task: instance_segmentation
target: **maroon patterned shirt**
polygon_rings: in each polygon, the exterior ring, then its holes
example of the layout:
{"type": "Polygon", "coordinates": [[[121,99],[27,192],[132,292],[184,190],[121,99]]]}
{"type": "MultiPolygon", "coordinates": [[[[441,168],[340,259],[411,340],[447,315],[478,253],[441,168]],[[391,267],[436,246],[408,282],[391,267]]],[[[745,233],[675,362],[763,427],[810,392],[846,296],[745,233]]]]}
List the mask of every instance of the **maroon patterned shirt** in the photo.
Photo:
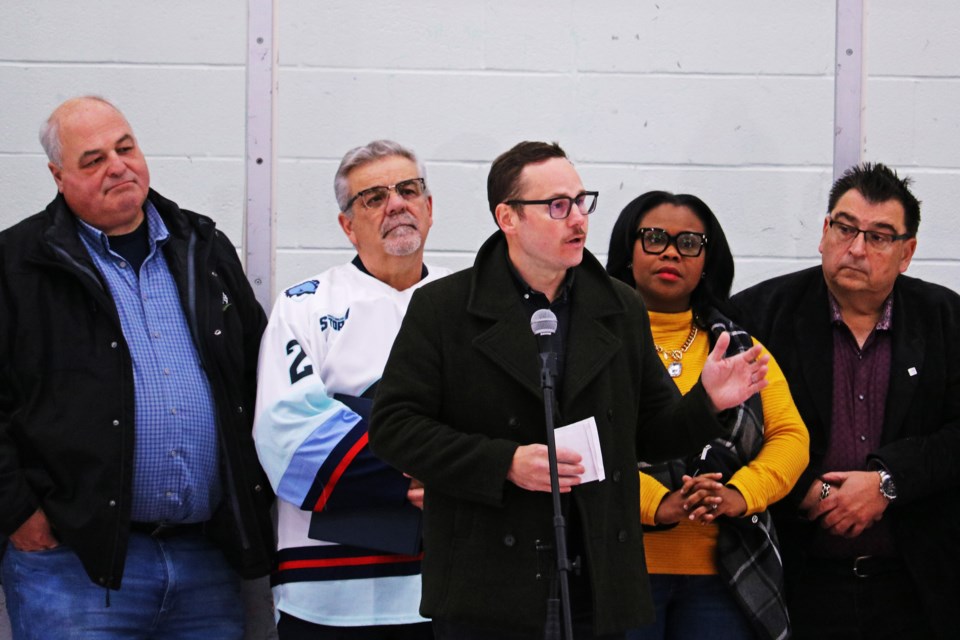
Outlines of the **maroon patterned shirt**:
{"type": "MultiPolygon", "coordinates": [[[[853,334],[843,321],[838,303],[832,294],[828,293],[833,325],[833,406],[829,446],[823,461],[823,468],[830,471],[867,471],[867,456],[880,447],[889,382],[892,353],[892,295],[884,302],[880,318],[861,348],[853,334]]],[[[864,555],[894,556],[896,549],[889,522],[885,517],[854,539],[838,537],[819,528],[812,551],[815,556],[849,558],[864,555]]],[[[876,487],[879,493],[879,476],[876,487]]]]}

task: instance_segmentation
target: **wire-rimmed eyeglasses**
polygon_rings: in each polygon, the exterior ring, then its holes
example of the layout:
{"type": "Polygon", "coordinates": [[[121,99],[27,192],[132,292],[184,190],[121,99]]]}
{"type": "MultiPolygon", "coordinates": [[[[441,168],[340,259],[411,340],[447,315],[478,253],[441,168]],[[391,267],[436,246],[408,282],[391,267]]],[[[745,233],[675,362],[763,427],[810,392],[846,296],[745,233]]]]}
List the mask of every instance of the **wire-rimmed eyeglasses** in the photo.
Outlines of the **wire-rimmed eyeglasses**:
{"type": "Polygon", "coordinates": [[[349,210],[353,203],[359,199],[366,209],[378,209],[384,207],[389,198],[389,191],[393,190],[405,200],[410,201],[422,196],[425,192],[425,179],[420,177],[402,181],[392,185],[370,187],[359,192],[348,201],[343,211],[349,210]]]}

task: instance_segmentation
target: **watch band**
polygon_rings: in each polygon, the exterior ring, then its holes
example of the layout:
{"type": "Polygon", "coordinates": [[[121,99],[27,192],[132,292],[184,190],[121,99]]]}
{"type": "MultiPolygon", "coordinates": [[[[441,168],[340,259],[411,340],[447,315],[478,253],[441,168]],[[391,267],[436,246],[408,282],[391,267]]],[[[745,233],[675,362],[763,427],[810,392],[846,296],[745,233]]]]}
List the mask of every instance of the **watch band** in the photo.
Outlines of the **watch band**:
{"type": "Polygon", "coordinates": [[[895,484],[889,472],[884,469],[878,469],[879,481],[879,487],[881,495],[888,500],[892,501],[897,498],[897,492],[895,484]]]}

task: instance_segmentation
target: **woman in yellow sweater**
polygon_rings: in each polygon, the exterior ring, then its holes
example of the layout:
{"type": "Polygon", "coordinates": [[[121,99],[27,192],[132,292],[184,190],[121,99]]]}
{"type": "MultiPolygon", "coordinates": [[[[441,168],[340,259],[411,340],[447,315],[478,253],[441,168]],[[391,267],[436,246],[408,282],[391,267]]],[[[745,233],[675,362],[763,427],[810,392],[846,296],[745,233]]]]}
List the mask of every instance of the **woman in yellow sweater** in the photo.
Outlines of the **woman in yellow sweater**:
{"type": "MultiPolygon", "coordinates": [[[[782,372],[772,357],[768,365],[768,387],[736,409],[730,419],[736,425],[729,439],[714,441],[688,458],[655,465],[640,464],[640,517],[645,530],[644,542],[657,616],[655,624],[628,633],[629,640],[705,638],[786,638],[789,634],[789,623],[782,595],[782,564],[767,507],[787,494],[808,462],[809,436],[794,404],[782,372]]],[[[612,231],[607,268],[611,275],[636,288],[648,308],[654,342],[679,390],[684,394],[696,383],[715,338],[724,330],[732,334],[728,355],[750,348],[754,340],[727,318],[726,309],[734,272],[733,259],[720,224],[708,206],[695,196],[654,191],[636,198],[622,212],[612,231]]]]}

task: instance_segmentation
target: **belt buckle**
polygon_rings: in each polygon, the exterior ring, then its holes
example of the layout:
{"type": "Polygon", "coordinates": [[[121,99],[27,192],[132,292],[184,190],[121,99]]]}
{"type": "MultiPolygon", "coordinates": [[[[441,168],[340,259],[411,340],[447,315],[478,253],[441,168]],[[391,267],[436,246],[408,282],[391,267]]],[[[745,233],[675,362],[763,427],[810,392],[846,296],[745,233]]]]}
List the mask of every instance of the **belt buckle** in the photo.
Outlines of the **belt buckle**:
{"type": "Polygon", "coordinates": [[[853,573],[855,577],[861,578],[865,578],[870,577],[870,573],[865,571],[862,572],[860,567],[861,561],[864,561],[864,564],[873,557],[872,556],[867,555],[856,557],[853,564],[853,573]]]}

